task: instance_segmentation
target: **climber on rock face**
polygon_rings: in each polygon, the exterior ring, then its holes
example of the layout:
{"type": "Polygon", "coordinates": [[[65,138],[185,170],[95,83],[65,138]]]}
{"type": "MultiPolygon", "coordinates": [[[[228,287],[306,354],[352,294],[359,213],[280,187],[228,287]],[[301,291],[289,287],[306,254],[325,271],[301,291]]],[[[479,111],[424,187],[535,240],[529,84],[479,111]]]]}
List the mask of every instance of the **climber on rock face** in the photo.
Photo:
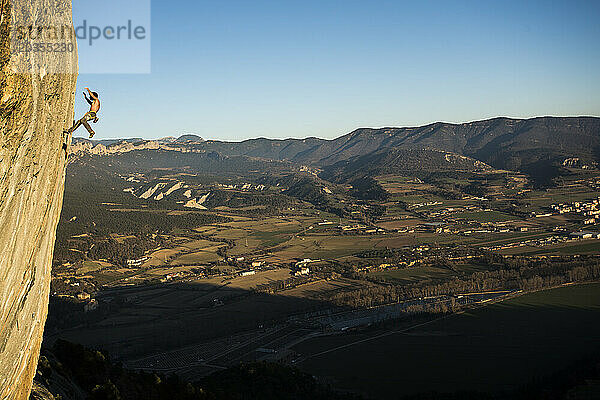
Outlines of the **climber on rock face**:
{"type": "Polygon", "coordinates": [[[85,114],[80,120],[74,122],[73,126],[68,130],[65,131],[65,133],[72,133],[83,124],[89,133],[90,134],[89,138],[93,137],[95,133],[87,121],[93,121],[95,124],[98,120],[97,114],[100,109],[100,103],[98,93],[92,91],[86,87],[86,89],[89,94],[89,99],[85,91],[83,94],[86,100],[90,105],[90,111],[85,114]]]}

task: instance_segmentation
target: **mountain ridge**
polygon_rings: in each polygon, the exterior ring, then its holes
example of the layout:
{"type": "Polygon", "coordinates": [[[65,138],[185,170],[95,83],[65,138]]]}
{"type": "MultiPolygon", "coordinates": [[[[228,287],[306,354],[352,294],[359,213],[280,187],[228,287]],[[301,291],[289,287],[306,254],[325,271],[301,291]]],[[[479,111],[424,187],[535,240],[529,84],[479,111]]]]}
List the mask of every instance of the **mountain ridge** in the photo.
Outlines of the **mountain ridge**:
{"type": "MultiPolygon", "coordinates": [[[[539,117],[524,119],[501,117],[458,124],[439,122],[417,127],[391,128],[360,128],[334,139],[307,138],[303,139],[274,139],[258,138],[235,142],[209,140],[201,141],[180,141],[142,140],[136,144],[136,138],[108,143],[108,153],[114,153],[152,148],[165,150],[187,152],[216,152],[224,156],[244,156],[279,161],[285,161],[322,168],[358,157],[369,155],[384,154],[386,150],[397,148],[443,151],[475,159],[498,169],[517,170],[529,173],[541,182],[547,182],[558,173],[555,169],[568,158],[578,158],[586,165],[597,165],[600,160],[600,117],[539,117]]],[[[79,139],[77,151],[87,151],[94,153],[94,142],[86,142],[79,139]]]]}

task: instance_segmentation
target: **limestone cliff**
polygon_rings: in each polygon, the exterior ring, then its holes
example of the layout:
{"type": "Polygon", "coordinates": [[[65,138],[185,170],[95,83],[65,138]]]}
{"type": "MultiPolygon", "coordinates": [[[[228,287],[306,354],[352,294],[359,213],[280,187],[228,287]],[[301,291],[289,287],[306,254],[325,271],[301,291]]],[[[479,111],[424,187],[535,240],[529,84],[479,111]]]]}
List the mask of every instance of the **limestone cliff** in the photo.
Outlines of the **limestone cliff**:
{"type": "MultiPolygon", "coordinates": [[[[63,146],[62,130],[72,124],[77,70],[77,56],[76,45],[69,51],[17,52],[14,41],[15,33],[24,27],[73,27],[70,0],[1,0],[0,39],[0,399],[28,399],[37,364],[47,310],[52,256],[56,228],[61,210],[65,175],[66,152],[63,146]]],[[[40,37],[24,36],[19,39],[22,45],[33,44],[40,37]]],[[[47,41],[56,37],[40,39],[47,41]]]]}

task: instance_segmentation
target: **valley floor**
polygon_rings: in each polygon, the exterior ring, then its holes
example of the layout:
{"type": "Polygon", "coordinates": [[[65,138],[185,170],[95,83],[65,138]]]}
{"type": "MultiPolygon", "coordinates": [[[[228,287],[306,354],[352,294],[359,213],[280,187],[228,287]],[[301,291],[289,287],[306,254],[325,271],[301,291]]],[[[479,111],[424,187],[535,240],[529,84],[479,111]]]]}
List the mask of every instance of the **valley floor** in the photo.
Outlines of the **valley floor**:
{"type": "Polygon", "coordinates": [[[600,351],[600,283],[557,288],[524,295],[488,306],[438,319],[430,323],[418,324],[413,328],[388,331],[362,332],[310,339],[293,348],[305,357],[296,365],[317,376],[323,377],[337,387],[387,399],[423,392],[436,391],[441,392],[470,391],[493,392],[510,391],[530,382],[558,371],[590,354],[600,351]]]}

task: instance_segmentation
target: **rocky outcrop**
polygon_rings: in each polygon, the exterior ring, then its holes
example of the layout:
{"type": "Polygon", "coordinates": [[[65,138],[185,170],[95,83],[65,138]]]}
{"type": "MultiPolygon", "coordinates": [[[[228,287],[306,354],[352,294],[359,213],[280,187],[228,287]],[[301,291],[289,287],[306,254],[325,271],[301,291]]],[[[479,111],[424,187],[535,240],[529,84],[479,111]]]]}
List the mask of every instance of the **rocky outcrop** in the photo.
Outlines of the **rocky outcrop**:
{"type": "MultiPolygon", "coordinates": [[[[71,138],[63,138],[63,129],[70,126],[73,120],[73,110],[77,73],[77,46],[66,52],[17,52],[10,40],[21,27],[52,27],[73,29],[71,0],[0,0],[2,12],[0,23],[0,399],[28,399],[37,364],[48,304],[52,254],[56,229],[62,205],[66,159],[66,151],[62,145],[71,138]]],[[[32,36],[22,38],[25,44],[34,44],[36,39],[32,36]]]]}
{"type": "Polygon", "coordinates": [[[106,155],[126,153],[134,151],[145,150],[154,150],[179,151],[179,149],[157,141],[141,141],[137,143],[133,143],[125,141],[119,142],[106,147],[102,142],[95,145],[88,141],[86,142],[80,141],[72,145],[70,149],[70,153],[76,155],[86,154],[97,155],[106,155]]]}
{"type": "Polygon", "coordinates": [[[75,154],[86,153],[94,155],[107,155],[125,153],[141,150],[156,150],[160,149],[169,150],[173,150],[170,146],[164,145],[156,141],[141,141],[138,143],[132,143],[125,141],[106,146],[101,143],[94,145],[90,142],[81,142],[74,144],[70,149],[70,153],[75,154]]]}

